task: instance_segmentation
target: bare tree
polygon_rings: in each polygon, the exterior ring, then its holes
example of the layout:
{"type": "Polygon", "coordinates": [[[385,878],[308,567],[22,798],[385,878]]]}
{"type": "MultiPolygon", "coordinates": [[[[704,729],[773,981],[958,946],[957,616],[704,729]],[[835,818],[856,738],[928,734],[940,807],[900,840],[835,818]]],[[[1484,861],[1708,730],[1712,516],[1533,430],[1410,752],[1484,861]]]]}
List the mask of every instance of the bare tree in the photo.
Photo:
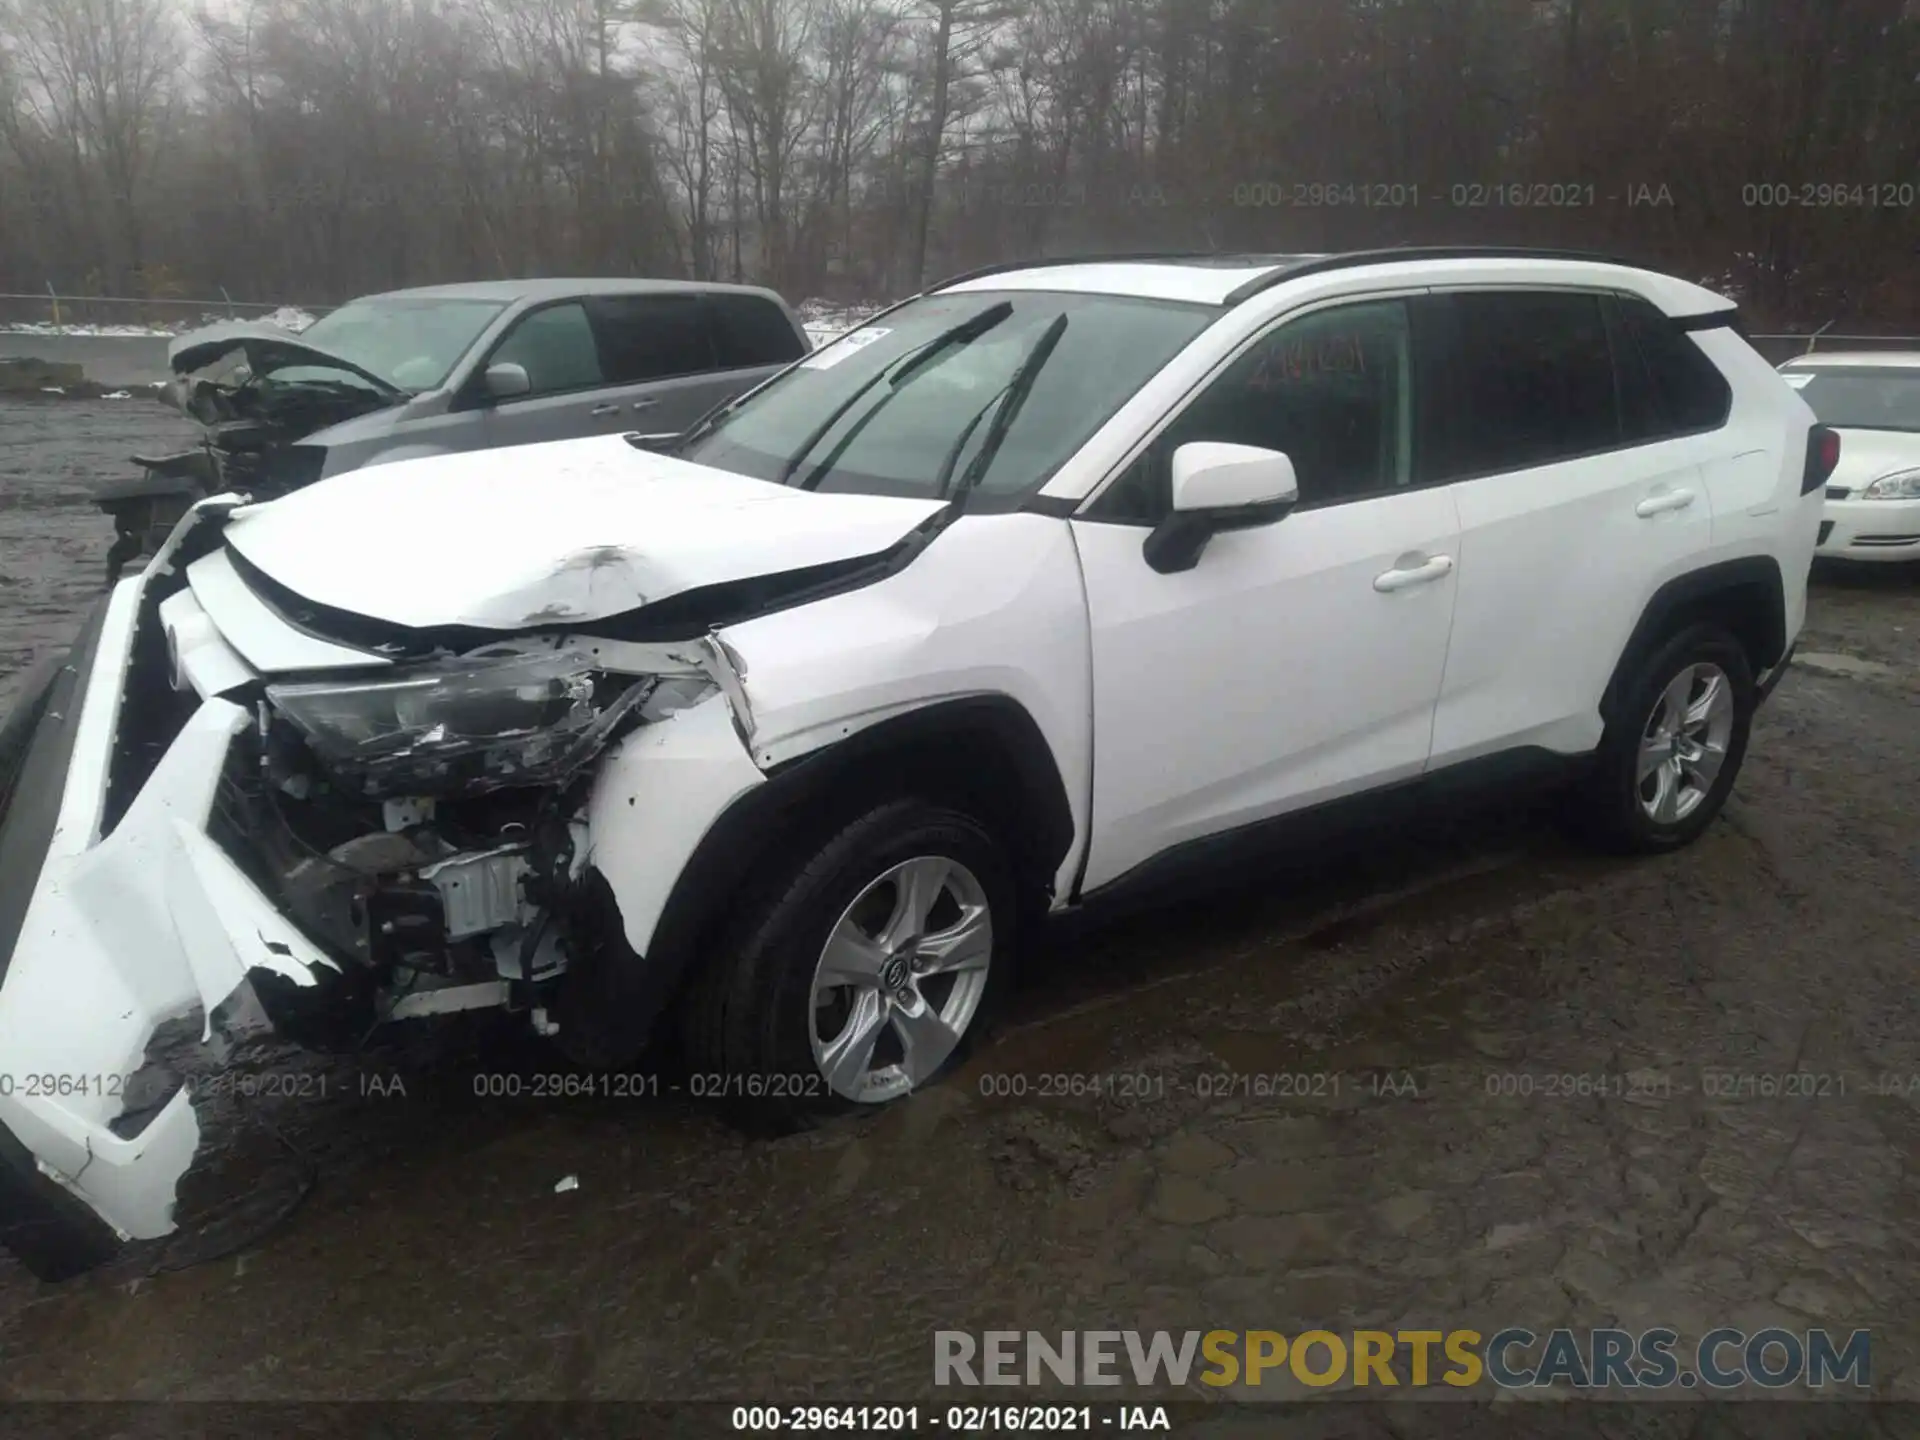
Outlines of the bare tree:
{"type": "Polygon", "coordinates": [[[662,76],[655,82],[662,93],[670,133],[665,146],[665,162],[681,189],[690,273],[697,279],[716,278],[719,262],[713,207],[721,159],[716,151],[715,132],[721,123],[724,103],[719,71],[723,0],[645,0],[634,12],[634,18],[663,32],[662,76]]]}
{"type": "Polygon", "coordinates": [[[931,14],[933,28],[930,45],[931,89],[920,152],[916,207],[907,278],[915,287],[925,281],[928,240],[934,208],[937,177],[948,129],[954,117],[952,97],[956,77],[965,74],[969,63],[986,44],[992,27],[1005,22],[1012,11],[1004,0],[921,0],[931,14]]]}
{"type": "Polygon", "coordinates": [[[1315,248],[1427,240],[1598,245],[1730,284],[1769,320],[1920,319],[1912,187],[1920,170],[1920,8],[1906,0],[1044,0],[0,0],[0,289],[201,289],[324,302],[388,285],[484,275],[614,270],[762,279],[792,293],[881,299],[922,282],[934,262],[961,265],[1056,248],[1315,248]],[[1531,184],[1560,203],[1506,205],[1503,188],[1531,184]]]}
{"type": "Polygon", "coordinates": [[[173,15],[164,0],[15,0],[6,16],[25,103],[40,134],[61,144],[70,158],[74,191],[94,190],[105,212],[102,256],[110,266],[110,283],[125,290],[140,287],[144,265],[142,194],[158,144],[179,55],[173,15]]]}

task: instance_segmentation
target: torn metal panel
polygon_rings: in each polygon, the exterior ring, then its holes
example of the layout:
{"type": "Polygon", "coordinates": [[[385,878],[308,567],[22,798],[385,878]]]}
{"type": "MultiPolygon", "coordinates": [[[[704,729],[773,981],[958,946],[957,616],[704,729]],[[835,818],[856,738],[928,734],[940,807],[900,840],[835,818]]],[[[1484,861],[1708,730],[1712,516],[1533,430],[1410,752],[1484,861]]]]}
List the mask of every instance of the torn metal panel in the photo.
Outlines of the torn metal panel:
{"type": "Polygon", "coordinates": [[[740,796],[765,781],[739,737],[735,717],[724,695],[714,694],[662,721],[637,730],[607,755],[595,775],[585,814],[594,867],[612,888],[627,942],[644,956],[674,882],[715,818],[740,796]]]}
{"type": "Polygon", "coordinates": [[[419,877],[432,884],[441,896],[448,940],[461,940],[507,926],[526,926],[533,918],[521,884],[532,869],[523,846],[512,846],[478,854],[459,856],[419,868],[419,877]]]}
{"type": "Polygon", "coordinates": [[[416,1019],[478,1009],[496,1008],[507,1003],[510,993],[509,981],[499,980],[466,985],[439,987],[407,994],[394,1001],[390,1008],[389,1019],[396,1020],[416,1019]]]}

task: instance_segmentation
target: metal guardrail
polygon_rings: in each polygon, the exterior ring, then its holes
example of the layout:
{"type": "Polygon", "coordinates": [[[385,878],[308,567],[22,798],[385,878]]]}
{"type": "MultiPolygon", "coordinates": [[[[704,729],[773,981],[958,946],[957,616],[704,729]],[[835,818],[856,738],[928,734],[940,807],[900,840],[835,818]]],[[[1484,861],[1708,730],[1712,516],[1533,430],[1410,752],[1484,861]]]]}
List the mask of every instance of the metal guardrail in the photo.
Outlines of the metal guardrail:
{"type": "Polygon", "coordinates": [[[1750,335],[1748,340],[1764,357],[1776,364],[1799,356],[1837,350],[1863,350],[1920,351],[1920,336],[1858,335],[1833,334],[1825,329],[1811,333],[1750,335]]]}

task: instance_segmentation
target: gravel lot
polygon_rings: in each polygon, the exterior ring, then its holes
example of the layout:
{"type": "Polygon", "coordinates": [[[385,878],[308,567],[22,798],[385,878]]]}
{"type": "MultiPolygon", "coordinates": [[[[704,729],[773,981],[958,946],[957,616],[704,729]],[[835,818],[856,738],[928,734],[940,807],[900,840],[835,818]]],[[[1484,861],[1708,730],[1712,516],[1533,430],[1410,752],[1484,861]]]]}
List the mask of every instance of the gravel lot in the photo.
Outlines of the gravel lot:
{"type": "MultiPolygon", "coordinates": [[[[1645,864],[1594,861],[1526,815],[1476,821],[1279,885],[1267,882],[1056,948],[1028,979],[1000,1036],[956,1079],[875,1120],[767,1145],[739,1141],[692,1101],[476,1097],[476,1074],[541,1075],[552,1063],[520,1040],[477,1031],[437,1057],[381,1052],[343,1065],[261,1054],[257,1073],[312,1076],[298,1098],[243,1099],[223,1162],[252,1187],[238,1211],[189,1199],[183,1236],[80,1283],[42,1288],[0,1261],[0,1398],[903,1398],[929,1391],[934,1329],[1190,1328],[1673,1326],[1690,1337],[1716,1325],[1871,1328],[1875,1394],[1919,1401],[1920,1011],[1920,576],[1818,577],[1804,653],[1762,716],[1728,816],[1686,854],[1645,864]],[[1086,1093],[1088,1075],[1134,1077],[1124,1092],[1086,1093]],[[1807,1095],[1763,1095],[1791,1073],[1807,1095]],[[1312,1076],[1263,1089],[1246,1077],[1312,1076]],[[316,1175],[304,1205],[270,1224],[316,1175]]],[[[98,583],[109,528],[85,503],[83,484],[186,429],[149,403],[0,406],[0,707],[31,652],[63,640],[98,583]]]]}

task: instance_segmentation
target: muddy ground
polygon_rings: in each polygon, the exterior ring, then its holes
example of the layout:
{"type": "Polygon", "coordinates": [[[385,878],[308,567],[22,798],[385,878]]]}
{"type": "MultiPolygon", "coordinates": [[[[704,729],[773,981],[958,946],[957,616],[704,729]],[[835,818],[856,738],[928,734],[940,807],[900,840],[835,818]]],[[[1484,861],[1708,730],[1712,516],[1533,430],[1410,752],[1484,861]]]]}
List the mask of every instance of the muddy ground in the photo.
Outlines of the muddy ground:
{"type": "MultiPolygon", "coordinates": [[[[1399,1328],[1630,1326],[1872,1329],[1875,1394],[1920,1400],[1920,1110],[1920,576],[1820,577],[1798,666],[1763,713],[1728,816],[1686,854],[1637,864],[1584,857],[1537,817],[1512,814],[1412,836],[1319,873],[1251,884],[1042,954],[996,1039],[947,1083],[878,1118],[772,1144],[742,1141],[667,1078],[626,1081],[624,1098],[531,1099],[557,1064],[525,1042],[479,1030],[442,1046],[323,1064],[267,1050],[218,1098],[221,1173],[251,1180],[237,1206],[191,1190],[182,1235],[79,1283],[41,1287],[0,1261],[0,1398],[902,1398],[929,1393],[934,1329],[1399,1328]]],[[[0,676],[64,635],[97,585],[108,534],[82,487],[134,449],[181,436],[161,411],[110,404],[0,408],[0,676]]]]}

